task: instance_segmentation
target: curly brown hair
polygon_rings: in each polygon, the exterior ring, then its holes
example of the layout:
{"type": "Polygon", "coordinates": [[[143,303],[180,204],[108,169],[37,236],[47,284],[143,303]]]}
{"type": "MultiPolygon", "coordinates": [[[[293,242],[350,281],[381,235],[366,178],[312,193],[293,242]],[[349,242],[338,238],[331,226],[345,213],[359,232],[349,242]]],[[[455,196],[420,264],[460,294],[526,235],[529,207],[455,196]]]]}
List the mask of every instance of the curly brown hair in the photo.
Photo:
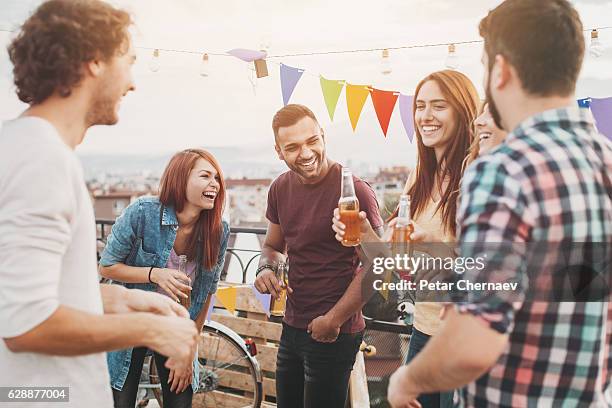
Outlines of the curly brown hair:
{"type": "Polygon", "coordinates": [[[32,105],[41,103],[56,91],[63,97],[69,96],[73,88],[81,82],[83,75],[83,64],[96,59],[107,61],[119,53],[126,52],[129,45],[129,37],[128,28],[133,21],[127,12],[115,8],[101,0],[51,0],[40,5],[27,21],[22,26],[20,32],[8,47],[9,56],[14,66],[13,72],[17,95],[21,101],[32,105]]]}

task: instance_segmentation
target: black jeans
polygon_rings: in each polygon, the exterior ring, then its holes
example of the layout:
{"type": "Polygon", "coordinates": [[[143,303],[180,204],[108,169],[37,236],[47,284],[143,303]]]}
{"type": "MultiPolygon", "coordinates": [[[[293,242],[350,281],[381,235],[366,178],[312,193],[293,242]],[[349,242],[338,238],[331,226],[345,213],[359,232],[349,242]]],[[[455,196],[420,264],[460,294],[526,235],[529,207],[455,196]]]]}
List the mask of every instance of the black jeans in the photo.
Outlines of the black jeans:
{"type": "MultiPolygon", "coordinates": [[[[442,392],[427,394],[423,394],[418,397],[418,400],[421,404],[423,408],[453,408],[453,391],[449,392],[442,392]]],[[[409,344],[408,354],[406,359],[406,363],[409,363],[425,346],[431,337],[428,335],[414,328],[413,329],[409,344]]]]}
{"type": "Polygon", "coordinates": [[[321,343],[314,340],[305,330],[294,328],[283,323],[283,327],[277,359],[276,376],[277,408],[344,408],[347,398],[349,378],[358,350],[363,338],[363,332],[352,334],[340,334],[337,340],[332,343],[321,343]]]}
{"type": "MultiPolygon", "coordinates": [[[[137,392],[147,348],[141,347],[133,349],[129,371],[123,387],[121,391],[113,389],[114,408],[134,408],[136,402],[137,392]]],[[[166,357],[160,354],[154,353],[154,358],[162,388],[164,408],[191,408],[193,392],[190,385],[182,392],[178,394],[170,391],[170,384],[168,384],[169,370],[165,367],[166,357]]]]}

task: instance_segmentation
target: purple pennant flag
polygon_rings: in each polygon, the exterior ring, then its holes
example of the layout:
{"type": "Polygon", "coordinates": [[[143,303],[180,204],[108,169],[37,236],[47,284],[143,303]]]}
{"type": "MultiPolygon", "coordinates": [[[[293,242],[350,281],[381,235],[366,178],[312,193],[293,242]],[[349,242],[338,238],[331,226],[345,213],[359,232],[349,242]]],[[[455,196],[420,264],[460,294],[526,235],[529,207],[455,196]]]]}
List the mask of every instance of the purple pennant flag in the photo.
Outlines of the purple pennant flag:
{"type": "Polygon", "coordinates": [[[254,285],[250,285],[251,289],[258,300],[260,302],[268,317],[270,316],[270,309],[271,295],[269,294],[262,294],[256,289],[254,285]]]}
{"type": "Polygon", "coordinates": [[[406,132],[411,143],[412,143],[413,139],[414,131],[414,125],[412,108],[413,102],[413,96],[411,96],[400,94],[399,99],[399,103],[401,119],[406,132]]]}
{"type": "Polygon", "coordinates": [[[591,98],[590,108],[595,119],[598,131],[612,140],[612,96],[607,98],[591,98]]]}
{"type": "Polygon", "coordinates": [[[281,85],[283,101],[284,105],[287,105],[297,83],[300,79],[304,71],[303,69],[288,66],[281,63],[280,68],[281,85]]]}
{"type": "Polygon", "coordinates": [[[263,59],[268,55],[265,51],[259,51],[247,49],[233,49],[226,52],[229,54],[246,62],[252,62],[256,60],[263,59]]]}
{"type": "Polygon", "coordinates": [[[579,107],[582,108],[589,108],[590,106],[591,98],[585,98],[581,99],[578,99],[577,102],[579,107]]]}
{"type": "Polygon", "coordinates": [[[211,300],[206,316],[206,320],[210,320],[211,315],[216,301],[216,296],[213,294],[211,298],[211,300]]]}

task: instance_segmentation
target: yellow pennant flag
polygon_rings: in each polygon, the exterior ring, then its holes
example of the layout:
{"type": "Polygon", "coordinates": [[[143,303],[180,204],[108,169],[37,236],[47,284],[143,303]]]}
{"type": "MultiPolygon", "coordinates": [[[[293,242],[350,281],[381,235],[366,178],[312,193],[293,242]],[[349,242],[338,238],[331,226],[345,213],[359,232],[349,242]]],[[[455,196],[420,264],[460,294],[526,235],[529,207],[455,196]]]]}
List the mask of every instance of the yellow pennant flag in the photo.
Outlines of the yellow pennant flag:
{"type": "Polygon", "coordinates": [[[357,124],[364,105],[370,92],[369,90],[370,86],[368,85],[353,85],[346,83],[346,96],[348,112],[353,131],[355,131],[357,124]]]}
{"type": "Polygon", "coordinates": [[[344,84],[344,80],[329,80],[320,75],[320,82],[325,102],[331,121],[333,121],[334,114],[338,100],[340,96],[344,84]]]}
{"type": "Polygon", "coordinates": [[[237,291],[236,287],[221,287],[217,289],[215,296],[223,306],[226,309],[231,313],[234,314],[236,307],[236,303],[237,291]]]}

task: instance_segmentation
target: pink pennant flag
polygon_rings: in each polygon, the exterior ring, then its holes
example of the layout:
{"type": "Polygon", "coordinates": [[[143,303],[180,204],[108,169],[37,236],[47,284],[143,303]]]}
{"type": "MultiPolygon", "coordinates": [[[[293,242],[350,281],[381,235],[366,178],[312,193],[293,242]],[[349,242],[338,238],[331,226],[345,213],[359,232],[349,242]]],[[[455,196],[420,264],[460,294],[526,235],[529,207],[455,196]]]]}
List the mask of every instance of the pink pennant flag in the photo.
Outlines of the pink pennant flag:
{"type": "Polygon", "coordinates": [[[414,128],[413,111],[412,107],[414,98],[415,97],[401,94],[399,97],[399,102],[400,114],[403,125],[406,132],[411,143],[413,142],[414,132],[414,128]]]}
{"type": "Polygon", "coordinates": [[[252,62],[258,60],[264,59],[268,54],[264,51],[259,51],[247,49],[234,49],[227,51],[227,53],[246,62],[252,62]]]}

